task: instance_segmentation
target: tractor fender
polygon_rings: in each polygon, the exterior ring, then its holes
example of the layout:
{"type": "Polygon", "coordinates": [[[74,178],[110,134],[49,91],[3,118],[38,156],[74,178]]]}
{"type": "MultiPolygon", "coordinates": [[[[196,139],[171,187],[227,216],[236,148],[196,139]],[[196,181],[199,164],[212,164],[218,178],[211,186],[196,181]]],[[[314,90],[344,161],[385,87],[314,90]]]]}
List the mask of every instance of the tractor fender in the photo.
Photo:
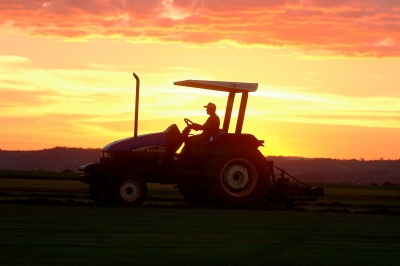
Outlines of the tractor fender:
{"type": "Polygon", "coordinates": [[[253,135],[251,134],[244,134],[226,133],[222,133],[210,139],[210,143],[217,146],[222,145],[233,145],[231,144],[240,145],[244,145],[252,147],[257,149],[258,147],[263,146],[263,142],[265,141],[259,140],[253,135]]]}

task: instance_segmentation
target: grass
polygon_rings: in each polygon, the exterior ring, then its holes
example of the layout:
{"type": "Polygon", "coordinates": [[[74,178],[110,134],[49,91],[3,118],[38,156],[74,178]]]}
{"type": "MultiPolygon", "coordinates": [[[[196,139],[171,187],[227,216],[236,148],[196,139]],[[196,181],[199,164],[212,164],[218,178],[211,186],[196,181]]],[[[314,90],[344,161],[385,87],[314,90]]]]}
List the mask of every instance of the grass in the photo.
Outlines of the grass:
{"type": "Polygon", "coordinates": [[[25,179],[34,179],[39,180],[37,179],[48,180],[79,180],[79,173],[71,172],[58,172],[36,171],[32,171],[10,170],[6,170],[0,169],[0,179],[3,178],[25,179]]]}
{"type": "Polygon", "coordinates": [[[84,190],[88,189],[88,185],[76,180],[57,180],[59,179],[53,180],[31,179],[26,179],[4,178],[0,178],[0,188],[24,188],[28,190],[31,189],[52,189],[56,190],[65,189],[80,189],[84,190]]]}
{"type": "Polygon", "coordinates": [[[392,208],[400,209],[400,187],[398,186],[389,187],[383,186],[353,185],[355,184],[321,184],[325,189],[325,196],[318,198],[318,203],[324,203],[339,202],[347,205],[351,205],[353,207],[345,207],[352,211],[356,210],[360,210],[366,207],[371,208],[378,205],[383,205],[392,208]]]}
{"type": "MultiPolygon", "coordinates": [[[[325,208],[319,204],[329,204],[333,202],[339,202],[349,206],[344,206],[351,211],[362,211],[367,209],[376,208],[377,205],[383,205],[391,208],[400,209],[400,186],[377,186],[349,184],[333,184],[310,184],[310,186],[322,186],[325,190],[325,197],[318,197],[317,206],[314,201],[300,206],[309,210],[325,208]]],[[[6,171],[2,170],[0,174],[0,190],[7,191],[13,195],[8,198],[2,197],[3,200],[24,197],[24,193],[31,197],[32,192],[37,193],[78,193],[81,195],[88,194],[88,185],[81,182],[73,176],[78,174],[76,173],[29,172],[19,171],[6,171]],[[23,179],[23,176],[29,176],[29,173],[36,174],[36,179],[32,175],[27,179],[23,179]]],[[[181,197],[178,190],[171,185],[148,184],[149,192],[149,197],[172,198],[176,198],[181,197]]]]}
{"type": "Polygon", "coordinates": [[[0,254],[3,265],[119,265],[125,264],[138,265],[322,265],[394,265],[398,263],[398,252],[400,248],[398,224],[398,217],[392,216],[295,212],[283,212],[247,210],[175,209],[128,208],[122,207],[82,207],[32,206],[0,204],[1,217],[0,254]]]}
{"type": "MultiPolygon", "coordinates": [[[[73,206],[29,204],[31,205],[10,204],[7,200],[17,198],[22,199],[32,197],[32,191],[42,198],[40,190],[54,191],[54,194],[74,189],[82,193],[74,200],[88,202],[82,195],[87,195],[88,185],[72,179],[52,179],[51,176],[25,179],[9,177],[0,178],[0,189],[13,194],[9,196],[2,196],[0,204],[0,251],[1,265],[170,265],[354,265],[398,265],[398,253],[400,249],[400,232],[398,228],[398,216],[386,215],[372,215],[349,213],[318,213],[313,210],[332,208],[322,205],[337,202],[353,206],[339,207],[354,211],[367,209],[366,205],[380,204],[396,209],[400,208],[400,187],[367,186],[346,184],[317,184],[325,188],[326,195],[304,207],[309,212],[250,210],[238,210],[207,208],[194,209],[164,206],[165,202],[155,208],[148,207],[130,208],[119,206],[73,206]]],[[[169,185],[149,184],[150,197],[173,198],[180,197],[178,190],[169,185]]],[[[145,205],[154,202],[146,201],[145,205]]]]}

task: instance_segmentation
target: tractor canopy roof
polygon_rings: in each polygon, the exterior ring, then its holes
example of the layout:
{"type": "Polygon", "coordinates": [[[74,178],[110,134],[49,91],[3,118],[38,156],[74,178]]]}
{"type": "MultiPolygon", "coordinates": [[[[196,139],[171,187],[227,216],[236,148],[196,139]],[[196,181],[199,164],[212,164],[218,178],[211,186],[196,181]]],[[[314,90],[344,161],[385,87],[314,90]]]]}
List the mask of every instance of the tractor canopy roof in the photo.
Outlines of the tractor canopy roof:
{"type": "Polygon", "coordinates": [[[229,92],[238,93],[248,92],[252,92],[256,91],[258,87],[258,83],[254,83],[234,82],[218,81],[196,80],[183,80],[185,81],[180,81],[174,82],[174,85],[199,88],[213,90],[229,92]]]}
{"type": "Polygon", "coordinates": [[[224,118],[224,122],[222,130],[225,132],[228,132],[235,95],[235,94],[240,93],[241,95],[241,101],[238,116],[235,133],[240,134],[242,130],[246,106],[247,105],[248,93],[256,91],[258,87],[258,83],[231,82],[221,81],[194,80],[193,80],[185,80],[181,81],[174,82],[174,85],[184,86],[205,89],[220,91],[228,92],[229,94],[225,114],[224,118]]]}

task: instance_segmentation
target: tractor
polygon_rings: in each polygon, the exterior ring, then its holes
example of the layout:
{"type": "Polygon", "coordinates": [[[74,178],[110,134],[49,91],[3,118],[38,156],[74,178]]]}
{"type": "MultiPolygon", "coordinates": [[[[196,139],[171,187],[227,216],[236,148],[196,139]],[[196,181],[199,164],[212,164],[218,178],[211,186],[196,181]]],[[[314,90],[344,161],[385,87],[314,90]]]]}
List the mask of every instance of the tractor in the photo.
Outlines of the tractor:
{"type": "Polygon", "coordinates": [[[140,83],[139,77],[133,72],[136,82],[135,121],[134,136],[112,142],[103,148],[99,162],[86,164],[78,167],[83,173],[80,177],[81,182],[89,184],[89,193],[94,202],[119,203],[135,206],[141,205],[146,199],[148,190],[147,183],[173,184],[188,203],[199,206],[215,205],[215,206],[239,208],[259,204],[293,204],[294,200],[316,200],[318,196],[323,196],[323,188],[307,186],[299,181],[302,185],[291,185],[285,171],[274,166],[273,161],[268,161],[258,149],[264,142],[253,135],[242,133],[242,129],[249,92],[255,92],[258,87],[258,83],[231,82],[196,80],[186,80],[174,82],[174,85],[227,92],[228,96],[222,128],[215,134],[197,145],[189,145],[194,138],[189,133],[195,127],[192,121],[185,118],[186,128],[181,132],[176,124],[172,124],[165,131],[138,136],[139,91],[140,83]],[[241,94],[241,98],[236,127],[234,133],[228,133],[234,101],[236,94],[241,94]],[[279,177],[275,175],[274,169],[279,169],[281,173],[279,177]]]}

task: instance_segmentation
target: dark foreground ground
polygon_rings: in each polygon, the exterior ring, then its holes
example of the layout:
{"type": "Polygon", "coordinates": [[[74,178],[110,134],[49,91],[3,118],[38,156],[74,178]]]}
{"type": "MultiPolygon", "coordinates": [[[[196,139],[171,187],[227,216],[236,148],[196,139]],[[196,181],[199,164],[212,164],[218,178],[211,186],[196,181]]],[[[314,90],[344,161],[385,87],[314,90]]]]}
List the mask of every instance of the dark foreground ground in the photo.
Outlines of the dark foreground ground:
{"type": "Polygon", "coordinates": [[[1,217],[0,254],[2,265],[396,265],[399,261],[400,240],[399,216],[281,211],[208,209],[133,208],[109,206],[52,206],[7,204],[1,203],[0,207],[1,217]]]}
{"type": "Polygon", "coordinates": [[[7,176],[0,179],[0,265],[399,265],[400,239],[400,187],[363,186],[351,185],[324,184],[326,195],[315,202],[303,203],[292,209],[270,206],[238,210],[211,207],[197,208],[185,203],[173,186],[150,185],[148,198],[141,207],[136,208],[121,206],[94,204],[88,195],[87,185],[81,183],[74,178],[20,177],[7,176]]]}
{"type": "Polygon", "coordinates": [[[400,237],[399,216],[344,213],[327,213],[292,211],[285,211],[167,208],[131,208],[119,206],[59,206],[14,204],[0,203],[0,251],[1,265],[399,265],[400,237]]]}

